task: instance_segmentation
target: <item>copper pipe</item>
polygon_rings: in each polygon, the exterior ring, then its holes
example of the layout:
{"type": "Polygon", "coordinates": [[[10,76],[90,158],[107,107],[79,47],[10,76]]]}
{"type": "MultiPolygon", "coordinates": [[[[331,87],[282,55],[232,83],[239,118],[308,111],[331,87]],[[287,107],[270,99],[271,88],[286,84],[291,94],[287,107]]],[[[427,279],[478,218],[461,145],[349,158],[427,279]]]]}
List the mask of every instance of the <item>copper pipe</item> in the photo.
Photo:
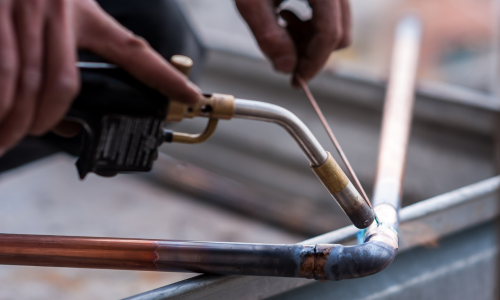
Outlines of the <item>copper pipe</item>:
{"type": "Polygon", "coordinates": [[[376,227],[367,234],[366,243],[356,246],[347,246],[331,244],[306,245],[294,244],[254,244],[131,239],[32,235],[0,234],[0,264],[38,266],[154,271],[208,273],[219,274],[313,278],[319,280],[337,280],[362,277],[374,274],[389,265],[397,251],[397,236],[393,229],[385,227],[376,227]]]}
{"type": "Polygon", "coordinates": [[[378,164],[374,188],[373,205],[390,204],[394,209],[399,210],[403,183],[406,158],[413,111],[414,95],[414,90],[420,44],[421,30],[419,21],[413,17],[406,17],[398,24],[392,58],[389,82],[385,100],[379,148],[378,164]]]}
{"type": "Polygon", "coordinates": [[[326,152],[305,124],[291,112],[279,106],[268,103],[256,101],[240,99],[235,99],[235,109],[234,118],[258,120],[277,124],[285,129],[295,140],[309,161],[312,169],[355,226],[361,229],[367,228],[374,222],[375,215],[372,209],[355,188],[331,155],[326,152]]]}

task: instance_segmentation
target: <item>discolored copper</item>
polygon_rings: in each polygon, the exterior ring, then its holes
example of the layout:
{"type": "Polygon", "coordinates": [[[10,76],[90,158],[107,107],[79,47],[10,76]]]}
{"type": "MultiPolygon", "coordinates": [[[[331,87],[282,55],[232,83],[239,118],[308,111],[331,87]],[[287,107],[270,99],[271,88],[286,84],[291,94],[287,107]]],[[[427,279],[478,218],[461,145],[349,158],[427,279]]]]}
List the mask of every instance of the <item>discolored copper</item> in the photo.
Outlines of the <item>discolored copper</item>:
{"type": "Polygon", "coordinates": [[[301,259],[300,266],[299,270],[297,274],[297,277],[307,278],[309,279],[314,278],[315,262],[316,259],[315,254],[315,246],[313,250],[314,251],[312,251],[306,255],[303,255],[301,259]]]}
{"type": "Polygon", "coordinates": [[[325,272],[326,266],[329,256],[332,251],[332,248],[335,246],[330,245],[318,244],[320,245],[316,245],[315,254],[314,277],[314,279],[322,281],[326,280],[330,280],[328,276],[325,272]]]}

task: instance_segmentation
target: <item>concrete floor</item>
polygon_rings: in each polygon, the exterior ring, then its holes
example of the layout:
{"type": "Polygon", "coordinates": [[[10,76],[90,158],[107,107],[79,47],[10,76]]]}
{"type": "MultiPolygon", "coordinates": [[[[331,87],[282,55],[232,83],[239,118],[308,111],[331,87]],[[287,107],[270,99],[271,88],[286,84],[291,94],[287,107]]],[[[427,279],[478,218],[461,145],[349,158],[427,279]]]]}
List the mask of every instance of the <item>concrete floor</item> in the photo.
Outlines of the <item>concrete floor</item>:
{"type": "MultiPolygon", "coordinates": [[[[82,182],[78,179],[72,158],[62,154],[53,156],[0,175],[0,231],[4,233],[70,235],[166,239],[254,242],[295,243],[303,238],[209,205],[175,192],[152,184],[134,175],[123,175],[113,178],[102,178],[92,175],[82,182]]],[[[139,293],[191,277],[193,274],[99,270],[14,266],[0,266],[0,299],[118,299],[139,293]]]]}

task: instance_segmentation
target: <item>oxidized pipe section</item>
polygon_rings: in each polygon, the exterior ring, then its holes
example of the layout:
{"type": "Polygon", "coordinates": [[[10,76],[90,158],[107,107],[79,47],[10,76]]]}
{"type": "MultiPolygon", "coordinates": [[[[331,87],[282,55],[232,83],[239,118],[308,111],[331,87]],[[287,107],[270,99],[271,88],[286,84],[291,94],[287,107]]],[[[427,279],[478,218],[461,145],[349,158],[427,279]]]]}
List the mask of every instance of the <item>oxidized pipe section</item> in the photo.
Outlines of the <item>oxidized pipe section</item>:
{"type": "Polygon", "coordinates": [[[235,99],[235,103],[234,118],[257,120],[274,123],[284,128],[294,139],[302,151],[309,161],[312,169],[355,226],[362,229],[367,227],[374,222],[374,213],[371,207],[367,204],[331,155],[321,145],[303,122],[291,112],[279,106],[267,103],[249,100],[235,99]]]}

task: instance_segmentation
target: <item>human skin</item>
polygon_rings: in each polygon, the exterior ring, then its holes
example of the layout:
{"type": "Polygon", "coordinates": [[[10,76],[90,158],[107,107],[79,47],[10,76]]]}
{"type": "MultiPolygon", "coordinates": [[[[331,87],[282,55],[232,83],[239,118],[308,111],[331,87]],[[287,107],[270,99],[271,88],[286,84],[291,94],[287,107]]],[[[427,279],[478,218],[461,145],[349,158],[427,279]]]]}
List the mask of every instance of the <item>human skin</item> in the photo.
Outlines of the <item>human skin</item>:
{"type": "Polygon", "coordinates": [[[276,70],[286,73],[292,73],[292,84],[298,88],[297,74],[307,82],[316,75],[323,67],[332,51],[350,46],[351,40],[351,14],[348,0],[309,0],[308,2],[312,10],[312,16],[310,20],[302,21],[290,11],[284,10],[278,13],[286,21],[287,26],[283,27],[278,24],[278,14],[277,9],[283,0],[235,0],[238,10],[249,26],[263,52],[269,59],[276,70]]]}
{"type": "MultiPolygon", "coordinates": [[[[75,64],[77,60],[77,49],[88,50],[119,66],[145,84],[171,98],[188,103],[196,103],[200,98],[201,90],[148,45],[146,41],[126,29],[110,16],[93,0],[0,0],[0,157],[27,135],[41,136],[51,130],[68,137],[78,131],[79,127],[66,122],[61,126],[61,121],[79,91],[80,83],[79,74],[75,64]]],[[[278,24],[275,9],[281,1],[259,0],[236,0],[237,7],[253,32],[259,45],[278,71],[294,74],[292,84],[297,85],[296,75],[308,81],[323,67],[331,51],[345,47],[350,43],[350,18],[348,0],[309,0],[314,15],[311,20],[303,22],[290,12],[282,11],[280,16],[288,22],[286,29],[278,24]]]]}
{"type": "Polygon", "coordinates": [[[89,0],[0,0],[0,156],[28,134],[37,136],[45,134],[61,121],[79,90],[79,74],[75,64],[77,60],[76,49],[86,49],[119,66],[144,83],[167,96],[188,103],[196,103],[200,97],[201,90],[166,61],[143,40],[122,26],[99,7],[95,1],[89,0]]]}

